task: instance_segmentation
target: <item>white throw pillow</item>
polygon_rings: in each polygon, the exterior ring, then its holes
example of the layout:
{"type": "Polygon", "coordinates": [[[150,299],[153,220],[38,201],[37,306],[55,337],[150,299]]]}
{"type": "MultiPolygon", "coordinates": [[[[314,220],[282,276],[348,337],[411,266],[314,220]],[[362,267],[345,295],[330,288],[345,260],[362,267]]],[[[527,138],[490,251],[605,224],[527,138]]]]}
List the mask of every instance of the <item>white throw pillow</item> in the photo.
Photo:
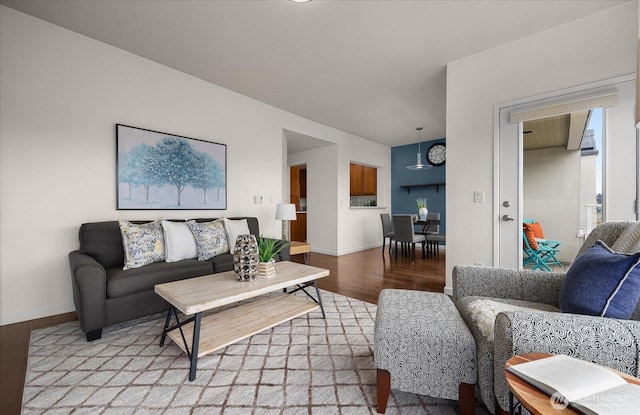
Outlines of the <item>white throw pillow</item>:
{"type": "Polygon", "coordinates": [[[162,224],[164,234],[165,246],[165,258],[166,262],[175,262],[186,259],[192,259],[197,257],[198,255],[196,242],[189,226],[184,222],[180,222],[164,221],[163,219],[162,224]]]}
{"type": "Polygon", "coordinates": [[[471,318],[485,337],[492,341],[494,340],[494,331],[495,319],[500,312],[517,311],[540,311],[533,309],[499,302],[490,300],[476,300],[469,303],[468,308],[472,313],[471,318]]]}
{"type": "Polygon", "coordinates": [[[236,240],[238,235],[250,234],[248,223],[246,219],[238,220],[231,220],[224,217],[224,222],[227,235],[228,242],[231,254],[235,252],[235,246],[236,240]]]}

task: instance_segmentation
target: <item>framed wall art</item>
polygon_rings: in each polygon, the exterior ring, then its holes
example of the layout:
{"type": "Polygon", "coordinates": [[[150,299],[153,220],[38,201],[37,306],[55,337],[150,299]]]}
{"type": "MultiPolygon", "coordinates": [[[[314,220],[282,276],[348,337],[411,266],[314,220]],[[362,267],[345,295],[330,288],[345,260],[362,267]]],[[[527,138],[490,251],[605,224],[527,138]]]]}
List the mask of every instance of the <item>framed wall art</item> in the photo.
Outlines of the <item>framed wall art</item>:
{"type": "Polygon", "coordinates": [[[224,210],[227,206],[226,177],[226,145],[129,126],[116,124],[117,158],[117,210],[224,210]]]}

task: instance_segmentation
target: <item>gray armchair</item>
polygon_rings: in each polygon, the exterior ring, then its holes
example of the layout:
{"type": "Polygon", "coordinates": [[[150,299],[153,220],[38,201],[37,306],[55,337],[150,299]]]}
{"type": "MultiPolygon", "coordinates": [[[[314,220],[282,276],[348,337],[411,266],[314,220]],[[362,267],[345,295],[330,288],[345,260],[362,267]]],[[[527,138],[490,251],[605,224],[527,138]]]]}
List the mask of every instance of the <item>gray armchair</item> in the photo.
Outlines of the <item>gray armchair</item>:
{"type": "MultiPolygon", "coordinates": [[[[532,352],[541,352],[565,354],[611,367],[636,377],[640,377],[640,302],[636,307],[630,321],[599,317],[560,313],[558,306],[560,289],[565,273],[521,270],[468,266],[455,266],[453,272],[453,299],[477,342],[478,379],[477,386],[480,398],[486,407],[495,413],[502,413],[508,409],[508,389],[503,372],[505,362],[514,355],[532,352]],[[495,321],[494,339],[487,338],[473,321],[469,304],[478,299],[489,299],[500,302],[535,309],[531,311],[511,311],[499,313],[495,321]]],[[[632,222],[607,222],[593,230],[577,254],[577,258],[598,239],[611,246],[632,222]]]]}

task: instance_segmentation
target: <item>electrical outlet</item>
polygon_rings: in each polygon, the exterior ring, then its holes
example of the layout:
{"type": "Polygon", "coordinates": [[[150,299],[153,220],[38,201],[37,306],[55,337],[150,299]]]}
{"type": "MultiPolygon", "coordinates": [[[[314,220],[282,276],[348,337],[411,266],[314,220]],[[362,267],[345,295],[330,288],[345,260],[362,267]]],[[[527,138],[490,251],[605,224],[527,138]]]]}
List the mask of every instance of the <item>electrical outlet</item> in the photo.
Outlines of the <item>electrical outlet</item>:
{"type": "Polygon", "coordinates": [[[480,262],[474,262],[474,264],[472,265],[477,266],[484,266],[484,264],[480,262]]]}

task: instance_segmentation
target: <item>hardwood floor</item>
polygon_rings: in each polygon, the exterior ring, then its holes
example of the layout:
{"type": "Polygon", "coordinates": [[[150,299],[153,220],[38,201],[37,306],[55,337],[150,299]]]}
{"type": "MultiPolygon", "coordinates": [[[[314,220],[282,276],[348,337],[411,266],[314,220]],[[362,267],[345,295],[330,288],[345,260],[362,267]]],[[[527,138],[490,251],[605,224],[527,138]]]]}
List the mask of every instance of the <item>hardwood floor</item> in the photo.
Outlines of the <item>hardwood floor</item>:
{"type": "MultiPolygon", "coordinates": [[[[441,249],[440,254],[423,260],[418,253],[414,263],[407,257],[399,256],[397,261],[386,252],[381,256],[381,247],[337,257],[314,253],[310,254],[310,265],[330,269],[330,276],[319,280],[318,284],[320,288],[371,303],[376,303],[380,291],[385,288],[409,289],[427,291],[442,292],[445,285],[445,251],[441,249]]],[[[0,326],[0,415],[9,415],[20,414],[30,335],[31,330],[55,325],[75,320],[75,312],[8,325],[0,326]]],[[[303,258],[301,254],[292,259],[297,262],[303,262],[303,258]]]]}

